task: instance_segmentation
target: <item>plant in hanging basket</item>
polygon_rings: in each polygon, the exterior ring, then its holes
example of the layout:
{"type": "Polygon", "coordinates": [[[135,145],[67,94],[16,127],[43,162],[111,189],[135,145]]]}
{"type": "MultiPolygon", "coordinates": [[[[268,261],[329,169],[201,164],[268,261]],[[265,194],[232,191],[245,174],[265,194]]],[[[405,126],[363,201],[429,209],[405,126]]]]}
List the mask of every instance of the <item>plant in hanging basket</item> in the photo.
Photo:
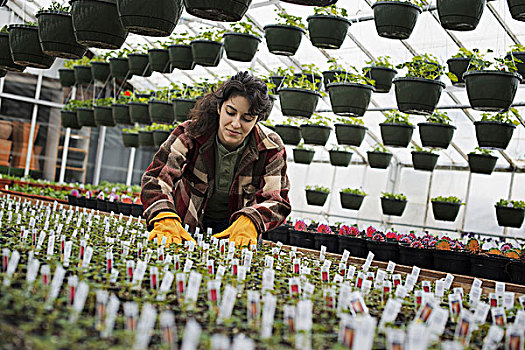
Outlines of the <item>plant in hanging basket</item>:
{"type": "Polygon", "coordinates": [[[347,10],[343,8],[339,8],[334,5],[314,8],[314,15],[307,18],[309,35],[312,43],[315,47],[326,49],[339,49],[343,43],[351,23],[346,17],[348,16],[347,10]]]}
{"type": "Polygon", "coordinates": [[[128,90],[121,93],[118,99],[116,99],[112,105],[112,113],[113,119],[117,125],[133,125],[130,118],[129,111],[128,103],[132,97],[132,93],[128,90]]]}
{"type": "Polygon", "coordinates": [[[278,20],[278,24],[266,25],[264,28],[267,45],[270,52],[277,55],[292,56],[296,53],[301,43],[302,35],[306,33],[306,27],[301,21],[301,17],[289,15],[283,10],[276,9],[278,20]]]}
{"type": "Polygon", "coordinates": [[[482,148],[493,149],[506,149],[512,137],[514,130],[519,123],[517,119],[521,117],[520,116],[516,108],[512,108],[508,111],[503,113],[496,113],[492,114],[488,113],[482,113],[482,117],[481,121],[475,121],[474,123],[476,131],[476,138],[478,142],[478,146],[482,148]]]}
{"type": "Polygon", "coordinates": [[[414,145],[413,148],[414,149],[411,153],[412,157],[413,166],[415,170],[432,171],[435,169],[439,155],[433,152],[432,150],[424,149],[417,145],[414,145]]]}
{"type": "Polygon", "coordinates": [[[153,133],[153,138],[155,147],[158,148],[167,140],[169,136],[176,127],[176,125],[170,124],[159,124],[153,123],[151,127],[151,129],[153,133]]]}
{"type": "Polygon", "coordinates": [[[109,54],[96,56],[92,58],[90,63],[92,76],[94,80],[104,83],[106,83],[111,77],[110,65],[108,61],[109,54]]]}
{"type": "Polygon", "coordinates": [[[96,127],[97,125],[95,122],[93,106],[92,100],[85,100],[83,101],[76,101],[77,105],[77,119],[80,126],[92,127],[96,127]]]}
{"type": "Polygon", "coordinates": [[[437,9],[442,28],[449,30],[464,31],[470,31],[476,29],[486,4],[486,0],[464,0],[459,2],[452,0],[437,0],[437,9]]]}
{"type": "Polygon", "coordinates": [[[152,72],[151,67],[149,63],[149,57],[147,51],[147,46],[138,44],[136,48],[135,46],[127,56],[128,57],[129,73],[132,75],[147,77],[151,76],[152,72]]]}
{"type": "Polygon", "coordinates": [[[407,204],[407,200],[405,195],[401,194],[388,193],[384,192],[381,197],[381,204],[383,215],[402,216],[407,204]]]}
{"type": "Polygon", "coordinates": [[[468,154],[468,160],[470,171],[473,173],[485,174],[490,175],[495,168],[498,157],[492,155],[492,152],[489,150],[476,147],[476,150],[468,154]]]}
{"type": "Polygon", "coordinates": [[[423,147],[430,147],[447,149],[452,140],[456,127],[450,124],[451,120],[446,112],[433,111],[434,113],[426,117],[426,122],[422,123],[418,123],[420,137],[423,147]]]}
{"type": "Polygon", "coordinates": [[[454,196],[445,197],[439,196],[431,199],[433,213],[435,220],[448,221],[455,221],[459,212],[461,205],[464,205],[460,199],[454,196]]]}
{"type": "Polygon", "coordinates": [[[168,43],[160,40],[154,43],[155,47],[148,49],[148,56],[150,67],[152,71],[156,71],[162,73],[171,73],[173,69],[170,63],[169,56],[168,43]]]}
{"type": "Polygon", "coordinates": [[[308,118],[312,116],[317,106],[319,99],[323,94],[316,90],[316,85],[307,79],[305,75],[298,78],[292,74],[288,74],[282,82],[282,87],[278,90],[282,114],[285,116],[300,117],[304,117],[308,118]]]}
{"type": "Polygon", "coordinates": [[[126,56],[132,51],[126,48],[121,50],[111,52],[109,59],[109,64],[111,76],[112,76],[116,79],[124,80],[126,79],[130,79],[132,76],[129,69],[129,62],[126,56]]]}
{"type": "Polygon", "coordinates": [[[426,1],[414,0],[379,0],[372,5],[374,13],[374,19],[377,32],[379,36],[391,39],[408,39],[413,31],[419,15],[422,11],[423,6],[428,4],[426,1]]]}
{"type": "MultiPolygon", "coordinates": [[[[453,85],[462,87],[465,86],[463,75],[468,69],[470,65],[471,60],[482,57],[486,54],[481,54],[478,49],[474,49],[471,51],[463,47],[459,49],[458,53],[453,56],[447,60],[448,70],[450,70],[446,73],[453,85]]],[[[489,49],[488,52],[492,52],[489,49]]]]}
{"type": "Polygon", "coordinates": [[[72,7],[71,12],[74,31],[77,42],[84,46],[105,49],[119,49],[127,38],[128,33],[121,23],[117,7],[117,0],[71,0],[72,7]]]}
{"type": "Polygon", "coordinates": [[[77,59],[83,57],[87,50],[87,48],[78,43],[74,34],[72,18],[70,11],[70,7],[61,5],[54,0],[51,5],[46,9],[40,9],[36,15],[38,22],[38,32],[43,53],[50,56],[71,59],[77,59]]]}
{"type": "Polygon", "coordinates": [[[175,120],[174,110],[169,88],[165,88],[156,92],[154,97],[151,98],[148,103],[148,107],[150,118],[153,123],[164,124],[173,124],[175,120]]]}
{"type": "Polygon", "coordinates": [[[200,33],[199,39],[191,41],[191,47],[193,60],[196,64],[208,67],[217,67],[222,58],[224,50],[224,46],[221,40],[225,30],[211,29],[200,33]]]}
{"type": "MultiPolygon", "coordinates": [[[[315,64],[301,64],[301,72],[295,74],[295,68],[291,66],[287,71],[294,76],[293,80],[299,80],[304,79],[314,84],[316,90],[321,90],[323,82],[323,77],[321,72],[315,64]]],[[[286,74],[283,76],[286,77],[286,74]]]]}
{"type": "Polygon", "coordinates": [[[353,153],[349,147],[345,146],[338,146],[336,145],[332,147],[332,148],[329,152],[330,165],[337,166],[346,167],[350,164],[353,153]]]}
{"type": "Polygon", "coordinates": [[[380,93],[388,93],[391,89],[393,80],[397,74],[397,70],[395,70],[393,65],[389,62],[390,56],[381,56],[374,59],[366,62],[367,66],[363,68],[363,73],[366,77],[374,82],[375,92],[380,93]]]}
{"type": "Polygon", "coordinates": [[[192,70],[195,66],[190,42],[196,38],[192,37],[187,33],[182,33],[172,36],[168,42],[167,41],[170,61],[173,68],[184,70],[192,70]]]}
{"type": "Polygon", "coordinates": [[[138,130],[138,135],[139,143],[141,147],[151,147],[151,148],[155,147],[155,146],[152,127],[149,125],[145,125],[147,126],[140,127],[138,130]]]}
{"type": "Polygon", "coordinates": [[[347,116],[363,116],[370,102],[372,92],[375,91],[374,84],[375,82],[364,75],[356,68],[351,66],[343,73],[339,73],[335,74],[335,80],[330,83],[327,87],[329,93],[332,109],[335,114],[347,116]]]}
{"type": "Polygon", "coordinates": [[[293,158],[295,163],[302,164],[310,164],[312,161],[315,153],[314,149],[307,146],[302,145],[304,144],[299,144],[298,146],[293,149],[293,158]]]}
{"type": "Polygon", "coordinates": [[[323,206],[325,203],[327,199],[330,192],[330,189],[326,187],[317,185],[313,186],[308,185],[307,187],[306,185],[306,195],[307,203],[308,205],[323,206]]]}
{"type": "Polygon", "coordinates": [[[335,125],[335,132],[338,144],[342,145],[353,146],[359,147],[364,139],[366,132],[368,128],[364,126],[364,122],[361,118],[347,117],[336,117],[334,127],[335,125]]]}
{"type": "Polygon", "coordinates": [[[149,115],[148,104],[148,97],[137,97],[141,94],[139,92],[135,92],[133,97],[128,104],[130,119],[133,123],[137,123],[145,125],[149,125],[152,123],[149,115]]]}
{"type": "Polygon", "coordinates": [[[384,145],[396,147],[407,147],[412,137],[414,126],[409,121],[409,117],[407,114],[394,110],[385,113],[386,118],[384,122],[380,123],[381,135],[384,145]]]}
{"type": "Polygon", "coordinates": [[[519,60],[512,56],[508,58],[496,58],[492,61],[487,61],[483,59],[472,59],[469,67],[469,71],[463,75],[466,85],[467,93],[470,104],[472,108],[477,110],[498,112],[508,110],[514,99],[519,84],[522,79],[521,75],[517,73],[517,68],[516,64],[519,60]]]}
{"type": "Polygon", "coordinates": [[[183,8],[182,0],[153,0],[148,2],[147,6],[144,6],[144,2],[140,0],[118,0],[118,10],[122,24],[127,31],[140,35],[159,37],[169,36],[175,28],[181,16],[183,8]]]}
{"type": "Polygon", "coordinates": [[[367,194],[359,189],[345,188],[340,191],[340,200],[342,208],[346,209],[355,210],[359,210],[365,197],[367,194]]]}
{"type": "Polygon", "coordinates": [[[193,86],[185,84],[179,85],[173,84],[172,87],[173,91],[172,96],[173,97],[172,101],[175,121],[182,122],[187,120],[190,110],[194,107],[197,100],[203,93],[202,87],[198,86],[193,86]]]}
{"type": "Polygon", "coordinates": [[[184,0],[185,9],[190,14],[197,17],[214,21],[235,22],[241,20],[247,11],[252,1],[253,0],[221,0],[220,2],[213,0],[184,0]]]}
{"type": "Polygon", "coordinates": [[[8,26],[9,36],[9,44],[12,58],[14,63],[18,65],[35,68],[46,69],[50,68],[55,61],[55,57],[47,55],[43,53],[38,33],[38,25],[30,23],[28,24],[13,24],[8,26]]]}
{"type": "Polygon", "coordinates": [[[77,84],[90,84],[93,80],[92,76],[92,72],[90,64],[91,64],[89,57],[84,57],[81,59],[72,61],[72,64],[74,72],[75,80],[77,84]]]}
{"type": "Polygon", "coordinates": [[[125,147],[136,148],[140,146],[139,142],[138,129],[134,128],[132,129],[123,129],[121,136],[122,138],[123,143],[125,147]]]}
{"type": "Polygon", "coordinates": [[[368,162],[371,168],[384,169],[388,168],[390,164],[393,154],[386,149],[383,145],[377,144],[372,151],[367,151],[368,162]]]}
{"type": "Polygon", "coordinates": [[[512,18],[519,21],[525,21],[525,1],[523,0],[507,0],[507,2],[512,18]]]}
{"type": "Polygon", "coordinates": [[[114,98],[102,98],[94,100],[94,113],[95,123],[99,126],[103,126],[112,127],[117,126],[113,118],[112,105],[114,102],[114,98]]]}
{"type": "Polygon", "coordinates": [[[301,131],[301,135],[305,144],[315,145],[319,145],[324,146],[327,142],[331,132],[332,128],[330,125],[330,119],[319,114],[314,113],[310,119],[305,120],[303,124],[302,123],[300,127],[301,131]]]}
{"type": "Polygon", "coordinates": [[[245,22],[238,22],[231,26],[229,32],[227,32],[223,35],[225,51],[228,59],[243,62],[250,62],[255,56],[259,44],[262,40],[260,35],[253,21],[248,17],[245,22]]]}
{"type": "Polygon", "coordinates": [[[495,205],[496,211],[497,221],[499,226],[507,227],[520,228],[523,223],[525,215],[525,202],[521,201],[500,199],[495,205]]]}
{"type": "Polygon", "coordinates": [[[394,79],[396,99],[399,110],[406,113],[415,114],[431,114],[434,110],[439,101],[440,96],[445,84],[438,80],[442,74],[444,69],[433,55],[427,54],[414,56],[411,61],[397,65],[396,68],[400,69],[407,68],[407,73],[405,77],[399,77],[394,79]]]}
{"type": "Polygon", "coordinates": [[[336,74],[344,74],[345,72],[344,67],[340,64],[337,62],[335,58],[331,58],[326,62],[330,65],[329,66],[328,70],[322,72],[323,77],[323,81],[325,89],[326,89],[328,85],[334,81],[335,81],[335,78],[336,74]]]}
{"type": "Polygon", "coordinates": [[[298,145],[301,141],[302,138],[300,124],[297,118],[286,118],[283,123],[275,125],[275,130],[279,135],[283,141],[284,144],[293,145],[298,145]]]}
{"type": "Polygon", "coordinates": [[[73,62],[75,62],[71,60],[68,60],[64,61],[64,68],[61,68],[58,70],[59,74],[59,79],[62,87],[70,87],[74,85],[75,83],[75,76],[73,66],[73,62]]]}
{"type": "Polygon", "coordinates": [[[76,112],[78,107],[78,104],[76,100],[71,100],[66,103],[61,111],[61,125],[65,128],[69,128],[77,130],[81,129],[81,126],[78,121],[76,112]]]}
{"type": "Polygon", "coordinates": [[[525,46],[520,44],[517,44],[510,46],[509,50],[506,55],[505,57],[507,60],[511,60],[515,57],[515,63],[517,71],[517,73],[521,75],[522,77],[522,81],[521,81],[523,84],[523,79],[525,79],[525,46]]]}
{"type": "Polygon", "coordinates": [[[14,63],[12,58],[9,40],[9,36],[8,25],[4,25],[0,30],[0,68],[5,70],[22,72],[25,70],[25,66],[18,65],[14,63]]]}

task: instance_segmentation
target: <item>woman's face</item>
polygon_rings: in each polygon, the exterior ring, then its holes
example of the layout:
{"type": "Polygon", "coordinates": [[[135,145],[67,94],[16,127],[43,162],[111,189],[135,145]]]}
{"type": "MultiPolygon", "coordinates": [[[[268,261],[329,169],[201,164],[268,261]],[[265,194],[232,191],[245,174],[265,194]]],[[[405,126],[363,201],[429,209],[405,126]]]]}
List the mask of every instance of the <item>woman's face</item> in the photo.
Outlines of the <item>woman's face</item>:
{"type": "Polygon", "coordinates": [[[219,118],[218,136],[221,143],[229,150],[233,150],[243,143],[245,139],[249,134],[257,122],[257,115],[251,115],[249,112],[251,106],[248,100],[242,96],[234,96],[224,102],[218,110],[219,118]]]}

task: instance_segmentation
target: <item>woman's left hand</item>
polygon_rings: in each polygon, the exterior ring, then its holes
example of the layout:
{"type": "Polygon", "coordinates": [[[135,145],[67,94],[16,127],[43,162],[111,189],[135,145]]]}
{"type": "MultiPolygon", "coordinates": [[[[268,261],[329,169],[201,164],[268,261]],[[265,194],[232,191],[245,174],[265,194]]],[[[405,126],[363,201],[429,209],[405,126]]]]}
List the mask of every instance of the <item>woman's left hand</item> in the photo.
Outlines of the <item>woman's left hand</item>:
{"type": "Polygon", "coordinates": [[[229,242],[234,241],[237,248],[238,247],[256,245],[258,233],[256,228],[253,222],[246,215],[242,215],[234,221],[230,227],[222,232],[215,235],[213,237],[220,239],[229,237],[229,242]]]}

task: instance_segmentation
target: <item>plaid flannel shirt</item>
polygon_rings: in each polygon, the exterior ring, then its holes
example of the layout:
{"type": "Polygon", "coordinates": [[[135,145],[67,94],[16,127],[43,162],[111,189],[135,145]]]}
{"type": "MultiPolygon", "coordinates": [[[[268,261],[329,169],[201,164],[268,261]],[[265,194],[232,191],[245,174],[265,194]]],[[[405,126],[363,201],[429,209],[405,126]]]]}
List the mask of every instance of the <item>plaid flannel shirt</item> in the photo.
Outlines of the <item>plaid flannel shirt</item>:
{"type": "MultiPolygon", "coordinates": [[[[215,138],[216,132],[196,138],[191,138],[185,130],[191,121],[186,121],[178,126],[161,146],[155,155],[152,162],[142,177],[141,199],[144,206],[144,216],[149,226],[151,221],[158,213],[169,211],[177,213],[184,224],[188,224],[191,228],[202,227],[202,221],[207,203],[214,189],[215,169],[215,138]]],[[[241,157],[230,191],[228,209],[231,224],[239,215],[245,215],[251,219],[260,233],[273,229],[282,224],[291,211],[288,195],[290,185],[287,175],[286,151],[281,139],[276,133],[265,127],[256,124],[251,133],[251,139],[241,157]]]]}

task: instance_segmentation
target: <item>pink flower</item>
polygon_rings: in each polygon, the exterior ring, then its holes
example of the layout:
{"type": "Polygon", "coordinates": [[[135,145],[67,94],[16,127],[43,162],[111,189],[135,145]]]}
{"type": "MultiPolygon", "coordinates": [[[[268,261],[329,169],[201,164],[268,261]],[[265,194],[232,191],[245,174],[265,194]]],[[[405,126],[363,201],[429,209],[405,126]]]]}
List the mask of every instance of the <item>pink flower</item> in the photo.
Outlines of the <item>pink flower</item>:
{"type": "Polygon", "coordinates": [[[350,235],[351,231],[351,228],[347,225],[343,225],[340,227],[339,234],[339,235],[343,236],[347,236],[350,235]]]}
{"type": "Polygon", "coordinates": [[[361,234],[361,233],[357,227],[355,226],[353,226],[350,228],[351,232],[350,232],[352,236],[357,237],[361,234]]]}
{"type": "Polygon", "coordinates": [[[333,233],[331,229],[328,225],[324,224],[322,224],[318,226],[317,232],[320,233],[327,234],[331,234],[333,233]]]}
{"type": "Polygon", "coordinates": [[[389,239],[397,239],[398,237],[396,233],[392,232],[388,232],[386,236],[389,239]]]}
{"type": "Polygon", "coordinates": [[[81,196],[79,191],[76,189],[72,189],[71,191],[71,195],[76,197],[80,197],[81,196]]]}
{"type": "Polygon", "coordinates": [[[369,226],[366,231],[366,234],[368,238],[371,238],[376,231],[376,229],[371,226],[369,226]]]}
{"type": "Polygon", "coordinates": [[[300,220],[299,220],[295,223],[294,228],[295,230],[300,231],[307,231],[307,227],[304,221],[300,220]]]}

